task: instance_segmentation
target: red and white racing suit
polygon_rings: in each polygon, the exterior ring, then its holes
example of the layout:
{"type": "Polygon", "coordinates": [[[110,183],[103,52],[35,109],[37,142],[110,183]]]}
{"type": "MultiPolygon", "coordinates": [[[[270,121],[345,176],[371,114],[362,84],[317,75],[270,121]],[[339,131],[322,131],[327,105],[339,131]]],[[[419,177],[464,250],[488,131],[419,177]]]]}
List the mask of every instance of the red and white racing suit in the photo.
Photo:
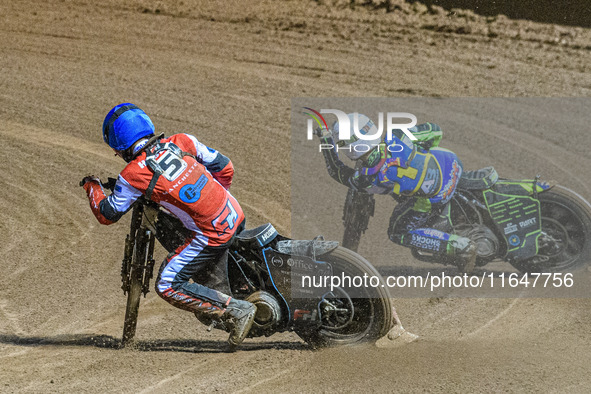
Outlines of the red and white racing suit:
{"type": "Polygon", "coordinates": [[[113,193],[107,197],[98,181],[90,181],[84,185],[93,212],[100,223],[110,225],[119,219],[141,195],[145,195],[175,215],[193,235],[162,263],[156,283],[156,291],[166,301],[182,309],[203,313],[223,314],[231,298],[225,294],[198,283],[200,277],[205,277],[209,269],[226,261],[229,243],[239,227],[243,226],[244,214],[239,204],[229,191],[234,172],[232,162],[219,152],[206,146],[189,134],[178,134],[159,140],[159,146],[177,145],[183,155],[175,155],[173,151],[164,149],[148,158],[155,161],[159,170],[157,176],[146,161],[148,149],[141,153],[125,167],[118,177],[113,193]]]}

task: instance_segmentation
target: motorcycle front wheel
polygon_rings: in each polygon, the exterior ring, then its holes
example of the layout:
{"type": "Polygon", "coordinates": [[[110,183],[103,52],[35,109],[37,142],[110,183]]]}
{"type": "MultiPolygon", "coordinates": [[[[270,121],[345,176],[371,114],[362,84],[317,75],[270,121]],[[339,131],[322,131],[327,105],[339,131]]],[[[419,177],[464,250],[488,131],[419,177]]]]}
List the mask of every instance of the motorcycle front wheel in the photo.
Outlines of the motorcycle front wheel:
{"type": "Polygon", "coordinates": [[[150,232],[142,228],[140,228],[135,239],[131,267],[129,287],[127,296],[127,300],[122,341],[120,346],[124,347],[132,341],[135,335],[139,308],[141,296],[143,292],[143,284],[145,272],[148,265],[148,257],[150,245],[150,232]]]}

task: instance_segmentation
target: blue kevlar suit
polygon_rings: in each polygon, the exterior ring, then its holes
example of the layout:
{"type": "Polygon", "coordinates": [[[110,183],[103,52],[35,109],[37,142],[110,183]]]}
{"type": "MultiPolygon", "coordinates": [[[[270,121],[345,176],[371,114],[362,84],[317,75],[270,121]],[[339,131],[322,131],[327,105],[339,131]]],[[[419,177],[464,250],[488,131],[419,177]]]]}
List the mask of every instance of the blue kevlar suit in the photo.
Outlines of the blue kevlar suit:
{"type": "MultiPolygon", "coordinates": [[[[398,244],[443,256],[456,256],[461,268],[466,267],[466,259],[475,260],[474,244],[467,238],[453,234],[439,229],[452,230],[448,218],[449,202],[454,194],[463,170],[462,164],[456,154],[438,146],[442,136],[442,129],[435,123],[424,123],[409,129],[418,140],[413,141],[400,130],[393,130],[391,139],[386,139],[357,160],[357,165],[355,169],[348,167],[339,158],[339,152],[351,147],[350,141],[340,141],[336,143],[331,135],[321,136],[321,144],[332,145],[333,149],[322,150],[330,176],[338,182],[362,193],[377,194],[390,194],[399,202],[391,215],[388,233],[390,240],[398,244]],[[437,223],[438,230],[430,226],[437,223]]],[[[367,130],[374,125],[369,119],[367,124],[362,130],[367,130]]],[[[351,140],[358,140],[355,135],[351,140]]]]}

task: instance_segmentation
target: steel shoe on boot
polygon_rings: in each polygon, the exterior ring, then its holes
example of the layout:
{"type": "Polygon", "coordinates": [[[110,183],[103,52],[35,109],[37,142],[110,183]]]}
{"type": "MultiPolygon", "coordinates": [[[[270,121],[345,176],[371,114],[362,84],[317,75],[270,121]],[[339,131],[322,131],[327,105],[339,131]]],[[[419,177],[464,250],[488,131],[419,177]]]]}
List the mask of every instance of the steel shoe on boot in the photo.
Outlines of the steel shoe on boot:
{"type": "Polygon", "coordinates": [[[253,324],[256,312],[256,306],[252,303],[245,301],[232,298],[222,318],[226,322],[230,324],[231,328],[230,335],[228,339],[228,343],[231,349],[233,350],[243,342],[253,324]]]}
{"type": "Polygon", "coordinates": [[[453,235],[450,238],[447,251],[448,255],[454,256],[455,263],[462,272],[470,273],[474,270],[477,254],[477,249],[475,244],[469,238],[453,235]]]}

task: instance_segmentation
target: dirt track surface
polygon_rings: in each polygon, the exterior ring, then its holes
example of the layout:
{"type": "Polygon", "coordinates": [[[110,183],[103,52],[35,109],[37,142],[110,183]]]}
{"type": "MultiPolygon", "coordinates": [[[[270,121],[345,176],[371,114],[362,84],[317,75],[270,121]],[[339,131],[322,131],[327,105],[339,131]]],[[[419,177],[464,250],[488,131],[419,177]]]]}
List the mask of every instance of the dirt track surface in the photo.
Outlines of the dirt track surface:
{"type": "MultiPolygon", "coordinates": [[[[105,112],[118,102],[131,101],[146,109],[159,129],[167,133],[190,132],[231,157],[237,170],[232,191],[245,209],[250,226],[271,220],[281,232],[290,232],[290,178],[289,109],[291,96],[587,96],[591,89],[589,30],[501,20],[488,22],[469,13],[449,19],[437,12],[405,9],[384,16],[380,11],[329,9],[312,2],[214,2],[125,2],[106,1],[100,8],[86,1],[0,2],[0,128],[4,157],[0,165],[0,222],[2,269],[0,280],[0,392],[78,392],[311,391],[519,391],[590,392],[591,345],[589,300],[436,299],[398,300],[396,306],[406,328],[422,337],[418,342],[390,349],[354,348],[311,351],[293,334],[248,340],[237,354],[220,352],[225,336],[205,331],[190,314],[170,307],[152,292],[142,301],[136,349],[117,350],[122,327],[125,299],[120,290],[119,268],[129,217],[109,228],[98,225],[77,182],[83,175],[114,176],[123,165],[102,142],[99,131],[105,112]]],[[[558,143],[558,150],[567,152],[564,166],[587,176],[581,181],[566,179],[589,200],[589,153],[580,147],[591,145],[586,130],[559,130],[561,138],[577,140],[575,147],[558,143]]],[[[490,152],[477,136],[468,146],[454,140],[454,151],[477,166],[490,152]]],[[[507,145],[506,157],[531,160],[520,145],[507,145]]],[[[556,165],[540,161],[539,172],[557,173],[556,165]]],[[[556,144],[555,136],[535,136],[537,143],[556,144]]]]}

